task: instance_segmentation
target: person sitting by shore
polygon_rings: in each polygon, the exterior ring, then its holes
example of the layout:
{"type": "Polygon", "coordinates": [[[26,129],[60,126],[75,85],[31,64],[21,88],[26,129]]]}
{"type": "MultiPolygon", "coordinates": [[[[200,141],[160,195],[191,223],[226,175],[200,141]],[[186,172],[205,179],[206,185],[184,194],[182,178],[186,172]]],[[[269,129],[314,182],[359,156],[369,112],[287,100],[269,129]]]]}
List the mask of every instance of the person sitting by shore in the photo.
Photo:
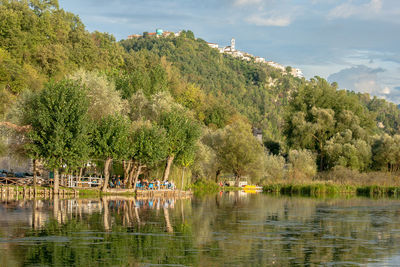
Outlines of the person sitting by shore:
{"type": "Polygon", "coordinates": [[[145,180],[142,180],[143,189],[149,188],[148,187],[148,183],[147,179],[143,179],[145,180]]]}
{"type": "Polygon", "coordinates": [[[121,178],[119,174],[116,181],[116,185],[119,189],[121,186],[121,178]]]}
{"type": "Polygon", "coordinates": [[[153,182],[150,182],[148,188],[149,190],[153,190],[154,189],[154,185],[153,182]]]}
{"type": "Polygon", "coordinates": [[[156,180],[156,185],[158,190],[160,190],[160,188],[161,184],[159,180],[156,180]]]}

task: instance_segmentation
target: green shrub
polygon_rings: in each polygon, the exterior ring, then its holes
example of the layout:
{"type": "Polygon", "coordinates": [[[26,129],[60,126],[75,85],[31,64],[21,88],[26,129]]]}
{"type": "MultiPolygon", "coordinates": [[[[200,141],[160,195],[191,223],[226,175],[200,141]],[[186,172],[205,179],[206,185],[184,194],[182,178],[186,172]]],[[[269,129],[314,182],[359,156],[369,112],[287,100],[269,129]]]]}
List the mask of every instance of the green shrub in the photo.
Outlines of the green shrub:
{"type": "Polygon", "coordinates": [[[219,185],[214,182],[213,181],[200,179],[193,184],[192,183],[191,188],[197,196],[198,195],[210,193],[215,193],[219,191],[220,191],[220,189],[219,185]]]}
{"type": "Polygon", "coordinates": [[[289,167],[289,177],[297,181],[306,180],[310,180],[316,175],[317,171],[317,166],[315,161],[315,157],[311,151],[307,150],[290,150],[288,155],[289,167]]]}
{"type": "Polygon", "coordinates": [[[285,160],[282,156],[274,155],[266,155],[264,158],[264,183],[266,182],[270,182],[282,180],[285,176],[286,175],[285,164],[285,160]]]}

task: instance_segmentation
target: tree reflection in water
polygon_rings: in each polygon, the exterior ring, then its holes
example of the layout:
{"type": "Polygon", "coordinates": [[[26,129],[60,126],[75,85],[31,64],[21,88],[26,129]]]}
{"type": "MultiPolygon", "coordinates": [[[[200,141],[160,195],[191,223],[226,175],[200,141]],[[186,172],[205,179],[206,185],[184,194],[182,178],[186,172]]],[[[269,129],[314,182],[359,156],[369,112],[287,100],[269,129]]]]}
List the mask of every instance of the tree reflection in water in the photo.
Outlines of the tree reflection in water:
{"type": "Polygon", "coordinates": [[[143,264],[176,264],[193,266],[250,265],[254,266],[283,265],[333,264],[346,265],[386,262],[400,257],[400,223],[398,219],[400,212],[400,201],[392,199],[372,199],[362,198],[340,199],[324,199],[259,195],[247,195],[240,192],[235,192],[196,199],[149,199],[119,198],[107,196],[100,199],[84,199],[68,200],[55,198],[51,200],[8,200],[0,203],[0,266],[31,265],[72,265],[77,266],[118,265],[139,266],[143,264]]]}

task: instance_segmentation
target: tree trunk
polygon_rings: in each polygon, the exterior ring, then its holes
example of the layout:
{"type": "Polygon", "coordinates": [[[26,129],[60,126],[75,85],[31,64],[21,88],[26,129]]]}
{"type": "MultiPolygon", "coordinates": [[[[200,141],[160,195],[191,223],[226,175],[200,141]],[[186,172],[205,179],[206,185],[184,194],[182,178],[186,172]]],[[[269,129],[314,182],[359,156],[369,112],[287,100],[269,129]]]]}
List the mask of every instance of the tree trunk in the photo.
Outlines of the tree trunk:
{"type": "Polygon", "coordinates": [[[181,191],[183,191],[184,182],[184,178],[185,170],[186,167],[184,167],[182,171],[182,175],[181,186],[181,191]]]}
{"type": "Polygon", "coordinates": [[[219,170],[216,171],[215,182],[218,183],[219,177],[221,173],[221,170],[217,169],[219,170]]]}
{"type": "Polygon", "coordinates": [[[235,187],[239,187],[240,177],[240,175],[239,174],[235,174],[235,187]]]}
{"type": "Polygon", "coordinates": [[[57,168],[55,168],[54,171],[54,177],[53,188],[53,192],[54,194],[58,194],[59,190],[59,173],[57,168]]]}
{"type": "Polygon", "coordinates": [[[127,185],[128,183],[128,188],[132,188],[133,181],[134,177],[135,171],[137,168],[137,166],[132,163],[128,178],[127,185]]]}
{"type": "Polygon", "coordinates": [[[37,159],[33,159],[33,186],[36,187],[37,181],[37,159]]]}
{"type": "Polygon", "coordinates": [[[81,179],[83,174],[83,169],[81,166],[79,169],[79,174],[78,178],[81,179]]]}
{"type": "Polygon", "coordinates": [[[136,186],[138,178],[140,174],[142,167],[142,165],[139,165],[137,169],[137,171],[134,178],[134,183],[133,187],[134,191],[136,190],[136,186]]]}
{"type": "Polygon", "coordinates": [[[132,162],[130,161],[123,161],[124,175],[123,185],[124,184],[126,186],[128,182],[130,171],[132,167],[132,162]]]}
{"type": "Polygon", "coordinates": [[[323,154],[322,149],[323,151],[323,146],[321,142],[320,145],[320,171],[324,170],[323,169],[323,154]]]}
{"type": "Polygon", "coordinates": [[[174,159],[174,157],[175,156],[172,155],[168,156],[167,160],[166,165],[163,176],[163,181],[166,182],[164,181],[168,180],[169,175],[171,166],[174,159]]]}
{"type": "Polygon", "coordinates": [[[110,176],[109,169],[112,162],[112,158],[107,158],[104,165],[104,183],[102,189],[103,193],[104,192],[107,190],[109,181],[109,174],[110,176]]]}

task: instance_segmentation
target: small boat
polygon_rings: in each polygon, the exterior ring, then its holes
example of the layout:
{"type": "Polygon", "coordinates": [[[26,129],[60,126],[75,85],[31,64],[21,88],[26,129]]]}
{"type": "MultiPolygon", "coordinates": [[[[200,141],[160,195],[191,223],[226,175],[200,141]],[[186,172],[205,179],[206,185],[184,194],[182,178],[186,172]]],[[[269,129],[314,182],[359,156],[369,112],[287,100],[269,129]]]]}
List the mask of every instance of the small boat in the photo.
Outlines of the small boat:
{"type": "Polygon", "coordinates": [[[247,185],[243,187],[243,190],[247,193],[256,193],[264,191],[262,190],[264,189],[260,186],[252,185],[247,185]]]}

